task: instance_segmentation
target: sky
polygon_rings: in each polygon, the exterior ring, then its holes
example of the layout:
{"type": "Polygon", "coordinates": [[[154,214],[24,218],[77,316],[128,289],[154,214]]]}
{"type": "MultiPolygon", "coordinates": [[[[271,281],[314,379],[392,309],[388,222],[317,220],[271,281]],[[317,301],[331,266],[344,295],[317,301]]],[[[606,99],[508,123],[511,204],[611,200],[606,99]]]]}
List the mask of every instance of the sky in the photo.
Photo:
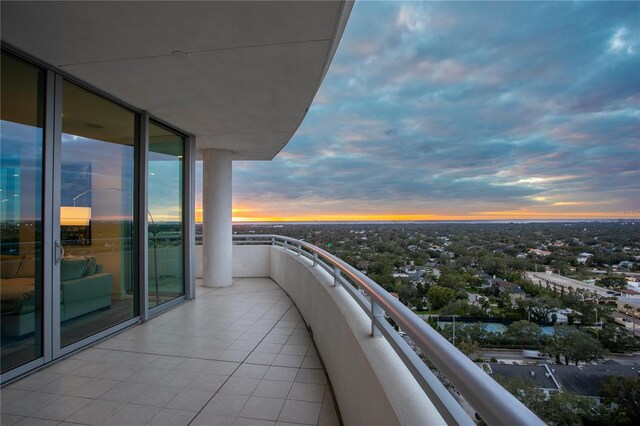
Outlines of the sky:
{"type": "Polygon", "coordinates": [[[234,221],[560,219],[640,217],[640,2],[372,2],[360,1],[355,4],[333,63],[304,121],[285,149],[272,162],[233,162],[234,221]]]}

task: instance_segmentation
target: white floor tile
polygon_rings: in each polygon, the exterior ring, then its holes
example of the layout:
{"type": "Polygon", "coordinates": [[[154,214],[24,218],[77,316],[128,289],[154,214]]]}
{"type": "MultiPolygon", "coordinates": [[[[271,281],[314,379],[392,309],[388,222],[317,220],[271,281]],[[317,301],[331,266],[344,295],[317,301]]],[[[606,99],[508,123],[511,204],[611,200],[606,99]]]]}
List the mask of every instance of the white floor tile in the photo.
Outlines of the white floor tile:
{"type": "Polygon", "coordinates": [[[79,397],[98,398],[105,393],[111,389],[119,384],[120,382],[111,380],[91,378],[89,383],[78,386],[74,388],[70,391],[65,394],[79,397]]]}
{"type": "Polygon", "coordinates": [[[260,380],[256,379],[237,377],[231,377],[222,387],[220,390],[223,393],[250,396],[253,392],[257,386],[260,380]]]}
{"type": "Polygon", "coordinates": [[[196,417],[190,424],[190,426],[232,426],[235,420],[235,417],[232,417],[220,415],[209,412],[200,412],[196,417]]]}
{"type": "Polygon", "coordinates": [[[57,426],[58,422],[59,421],[53,420],[48,420],[37,418],[26,417],[19,421],[14,425],[19,426],[57,426]]]}
{"type": "Polygon", "coordinates": [[[10,385],[9,386],[10,389],[18,389],[34,391],[39,391],[43,387],[57,379],[59,379],[63,375],[54,373],[49,373],[45,371],[40,371],[33,374],[10,385]]]}
{"type": "Polygon", "coordinates": [[[246,359],[244,362],[248,363],[266,365],[271,365],[275,359],[277,355],[276,354],[266,353],[252,352],[246,359]]]}
{"type": "Polygon", "coordinates": [[[165,407],[169,408],[192,411],[198,411],[202,409],[213,396],[214,392],[200,390],[184,389],[179,392],[165,407]]]}
{"type": "Polygon", "coordinates": [[[278,399],[255,397],[251,397],[247,402],[240,413],[240,416],[250,418],[276,421],[284,403],[284,399],[278,399]]]}
{"type": "Polygon", "coordinates": [[[234,417],[238,415],[248,400],[250,400],[248,396],[237,395],[218,393],[207,404],[203,409],[204,412],[209,412],[221,415],[230,416],[234,417]]]}
{"type": "MultiPolygon", "coordinates": [[[[274,426],[275,422],[274,421],[255,419],[241,417],[237,417],[232,425],[237,426],[274,426]]],[[[298,426],[300,425],[295,425],[298,426]]]]}
{"type": "Polygon", "coordinates": [[[30,391],[25,390],[13,389],[9,388],[5,388],[0,391],[0,406],[3,407],[21,398],[30,393],[30,391]]]}
{"type": "Polygon", "coordinates": [[[198,298],[191,303],[182,305],[132,329],[72,356],[1,390],[2,424],[54,424],[62,420],[67,424],[166,425],[261,425],[310,424],[335,425],[339,422],[323,370],[304,323],[292,303],[270,279],[240,279],[229,289],[198,289],[198,298]]]}
{"type": "Polygon", "coordinates": [[[340,424],[336,410],[334,404],[329,404],[323,403],[321,407],[318,423],[318,425],[323,426],[339,426],[340,424]]]}
{"type": "Polygon", "coordinates": [[[128,404],[113,416],[105,421],[104,425],[121,426],[125,425],[130,426],[140,426],[144,425],[154,417],[160,410],[160,408],[156,407],[128,404]]]}
{"type": "Polygon", "coordinates": [[[13,425],[23,419],[25,417],[8,414],[1,413],[3,414],[0,414],[0,423],[4,426],[8,426],[13,425]]]}
{"type": "Polygon", "coordinates": [[[290,382],[278,381],[263,380],[258,384],[252,396],[261,397],[274,398],[285,399],[289,393],[292,385],[290,382]]]}
{"type": "Polygon", "coordinates": [[[316,424],[318,420],[321,406],[320,403],[286,400],[278,418],[279,421],[307,424],[316,424]]]}
{"type": "Polygon", "coordinates": [[[191,389],[207,391],[215,392],[218,391],[229,378],[230,376],[211,373],[200,373],[197,377],[190,382],[186,387],[187,389],[191,389]]]}
{"type": "Polygon", "coordinates": [[[299,383],[294,383],[289,393],[287,398],[294,400],[312,402],[322,402],[324,396],[326,385],[317,384],[299,383]]]}
{"type": "Polygon", "coordinates": [[[32,416],[35,417],[61,421],[66,419],[79,410],[91,402],[93,400],[86,398],[82,398],[70,396],[62,396],[51,403],[41,408],[33,413],[32,416]]]}
{"type": "Polygon", "coordinates": [[[147,391],[143,392],[130,402],[137,404],[154,406],[159,407],[165,407],[178,393],[183,391],[183,389],[178,387],[158,386],[152,386],[147,391]]]}
{"type": "Polygon", "coordinates": [[[98,426],[103,424],[127,405],[120,402],[95,400],[90,403],[76,412],[67,419],[66,420],[67,422],[84,424],[98,426]]]}
{"type": "Polygon", "coordinates": [[[248,364],[246,363],[239,366],[237,370],[233,373],[233,377],[241,377],[257,379],[262,379],[266,373],[269,367],[265,365],[253,364],[248,364]]]}
{"type": "Polygon", "coordinates": [[[268,370],[263,379],[272,380],[292,382],[294,381],[298,373],[298,368],[285,367],[275,366],[271,366],[268,370]]]}
{"type": "Polygon", "coordinates": [[[20,416],[28,416],[34,412],[60,398],[60,395],[50,394],[44,393],[32,392],[9,404],[5,407],[1,407],[4,414],[10,414],[20,416]]]}
{"type": "Polygon", "coordinates": [[[278,354],[272,364],[277,366],[292,367],[300,367],[305,357],[298,355],[294,355],[278,354]]]}
{"type": "Polygon", "coordinates": [[[327,384],[326,376],[323,370],[313,369],[307,369],[301,368],[298,372],[296,377],[295,382],[304,383],[323,384],[327,384]]]}
{"type": "Polygon", "coordinates": [[[151,426],[187,426],[195,416],[198,412],[192,411],[179,410],[164,408],[153,417],[147,424],[151,426]]]}

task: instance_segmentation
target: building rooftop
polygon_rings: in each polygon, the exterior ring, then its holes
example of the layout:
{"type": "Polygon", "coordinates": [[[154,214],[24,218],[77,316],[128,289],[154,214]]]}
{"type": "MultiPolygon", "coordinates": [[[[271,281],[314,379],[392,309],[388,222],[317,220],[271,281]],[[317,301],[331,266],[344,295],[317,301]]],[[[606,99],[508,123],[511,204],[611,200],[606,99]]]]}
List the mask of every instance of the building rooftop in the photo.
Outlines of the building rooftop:
{"type": "Polygon", "coordinates": [[[494,363],[489,364],[494,374],[499,374],[505,377],[526,379],[542,389],[558,389],[554,382],[554,378],[558,382],[559,390],[573,393],[582,396],[599,397],[600,389],[609,376],[632,377],[638,377],[638,367],[609,362],[595,365],[589,364],[580,366],[566,365],[548,365],[549,370],[543,365],[498,364],[494,363]]]}
{"type": "Polygon", "coordinates": [[[554,381],[550,376],[544,365],[523,365],[490,363],[490,367],[493,375],[500,375],[507,378],[517,378],[526,380],[543,389],[558,389],[554,381]]]}

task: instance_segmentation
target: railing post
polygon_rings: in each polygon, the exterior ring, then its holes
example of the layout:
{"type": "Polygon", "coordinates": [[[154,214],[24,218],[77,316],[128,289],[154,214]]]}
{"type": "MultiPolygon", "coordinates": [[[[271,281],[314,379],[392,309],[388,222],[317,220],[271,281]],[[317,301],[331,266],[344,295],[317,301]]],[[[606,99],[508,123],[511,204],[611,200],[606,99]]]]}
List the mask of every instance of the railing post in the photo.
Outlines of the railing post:
{"type": "Polygon", "coordinates": [[[318,262],[318,255],[315,251],[313,254],[313,267],[316,267],[318,262]]]}
{"type": "Polygon", "coordinates": [[[297,255],[300,256],[301,254],[301,244],[297,244],[297,255]]]}
{"type": "Polygon", "coordinates": [[[339,278],[341,273],[340,268],[339,270],[337,266],[334,266],[334,278],[333,287],[335,287],[337,286],[339,282],[339,278]]]}
{"type": "Polygon", "coordinates": [[[371,307],[370,311],[371,319],[371,337],[379,337],[383,336],[376,325],[376,321],[380,321],[384,320],[384,316],[383,309],[376,303],[372,295],[370,295],[371,307]]]}
{"type": "Polygon", "coordinates": [[[271,237],[271,245],[275,245],[275,237],[271,237]]]}
{"type": "Polygon", "coordinates": [[[285,251],[288,250],[288,243],[285,239],[284,242],[284,246],[283,246],[285,251]]]}

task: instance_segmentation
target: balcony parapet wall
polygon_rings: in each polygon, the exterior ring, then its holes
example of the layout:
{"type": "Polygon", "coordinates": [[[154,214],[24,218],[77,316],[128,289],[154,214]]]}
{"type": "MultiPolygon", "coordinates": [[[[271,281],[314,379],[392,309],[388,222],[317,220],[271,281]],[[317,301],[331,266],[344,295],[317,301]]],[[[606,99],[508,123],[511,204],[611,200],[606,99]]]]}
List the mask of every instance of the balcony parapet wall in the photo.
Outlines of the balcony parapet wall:
{"type": "Polygon", "coordinates": [[[233,250],[233,274],[235,278],[246,277],[268,277],[274,280],[289,296],[296,305],[311,331],[313,339],[331,382],[343,422],[347,425],[439,425],[445,422],[386,339],[370,337],[370,319],[344,289],[332,286],[334,278],[320,267],[312,267],[311,260],[274,246],[244,246],[234,245],[233,250]]]}

